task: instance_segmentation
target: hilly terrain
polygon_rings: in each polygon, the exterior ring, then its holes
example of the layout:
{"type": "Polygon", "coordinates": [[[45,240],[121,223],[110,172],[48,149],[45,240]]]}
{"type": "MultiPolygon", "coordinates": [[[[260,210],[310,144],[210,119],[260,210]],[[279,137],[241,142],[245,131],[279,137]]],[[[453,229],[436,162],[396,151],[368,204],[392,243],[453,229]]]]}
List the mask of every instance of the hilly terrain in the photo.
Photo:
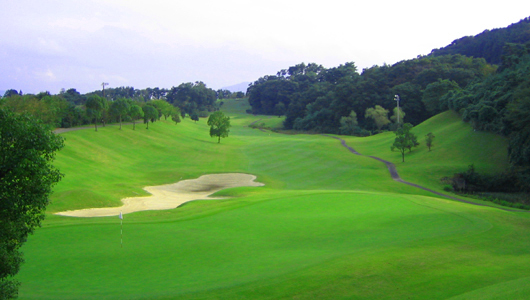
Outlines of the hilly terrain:
{"type": "Polygon", "coordinates": [[[363,156],[354,155],[336,139],[329,136],[304,134],[290,135],[249,128],[253,122],[275,123],[282,118],[245,114],[249,102],[242,100],[227,100],[221,109],[232,118],[230,136],[220,143],[209,137],[205,119],[194,122],[187,118],[178,124],[162,121],[151,123],[148,130],[139,126],[134,131],[127,125],[121,131],[115,126],[65,132],[66,146],[57,156],[56,164],[66,177],[57,185],[43,228],[37,230],[24,247],[26,262],[19,274],[21,299],[343,299],[491,299],[524,298],[528,293],[530,255],[527,250],[530,221],[528,212],[509,212],[496,207],[480,206],[455,201],[393,180],[384,164],[368,156],[380,157],[395,164],[402,178],[442,192],[441,176],[449,176],[473,164],[483,172],[492,172],[506,167],[507,140],[494,134],[475,131],[452,112],[445,112],[415,127],[414,132],[421,137],[431,131],[437,136],[431,152],[423,145],[411,152],[403,164],[399,153],[390,151],[392,132],[366,137],[340,137],[363,156]],[[57,216],[52,213],[81,208],[119,206],[121,198],[146,194],[143,186],[167,184],[210,173],[251,173],[265,186],[231,188],[216,193],[217,200],[196,200],[170,210],[139,212],[123,215],[123,246],[120,245],[120,221],[119,217],[79,218],[57,216]]]}

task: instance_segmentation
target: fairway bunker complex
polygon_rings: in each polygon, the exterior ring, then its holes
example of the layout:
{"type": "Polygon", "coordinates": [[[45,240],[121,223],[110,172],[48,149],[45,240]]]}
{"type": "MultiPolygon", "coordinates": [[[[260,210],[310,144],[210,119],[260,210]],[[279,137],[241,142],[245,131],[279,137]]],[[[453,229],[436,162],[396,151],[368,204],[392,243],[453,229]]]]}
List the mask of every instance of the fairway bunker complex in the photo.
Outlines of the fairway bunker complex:
{"type": "Polygon", "coordinates": [[[94,217],[117,216],[122,212],[124,214],[141,211],[150,210],[162,210],[173,209],[188,201],[203,199],[220,199],[218,198],[209,198],[209,195],[226,188],[249,186],[263,186],[263,183],[255,182],[256,176],[248,174],[238,173],[227,173],[225,174],[215,174],[203,175],[196,179],[185,180],[172,184],[145,187],[144,190],[151,194],[151,196],[139,197],[130,197],[122,199],[124,205],[120,207],[99,208],[95,208],[67,211],[56,213],[58,215],[76,217],[94,217]]]}

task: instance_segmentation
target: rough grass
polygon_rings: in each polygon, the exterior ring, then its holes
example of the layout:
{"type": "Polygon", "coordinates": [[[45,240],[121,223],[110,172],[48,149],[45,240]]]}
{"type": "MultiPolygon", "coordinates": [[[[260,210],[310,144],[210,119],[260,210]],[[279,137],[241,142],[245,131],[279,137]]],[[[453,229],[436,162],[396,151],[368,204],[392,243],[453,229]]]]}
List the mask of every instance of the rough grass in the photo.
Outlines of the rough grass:
{"type": "MultiPolygon", "coordinates": [[[[528,214],[507,212],[493,208],[474,206],[431,196],[426,192],[392,181],[383,163],[349,153],[337,140],[318,135],[284,135],[247,128],[249,123],[264,117],[244,114],[245,103],[236,101],[222,105],[232,117],[231,135],[219,144],[209,136],[203,119],[196,123],[186,120],[178,125],[162,122],[151,124],[149,131],[138,125],[136,132],[111,128],[65,133],[66,146],[57,159],[57,165],[67,176],[56,188],[50,211],[102,205],[118,205],[120,197],[143,193],[142,186],[170,183],[208,173],[243,172],[255,174],[267,186],[235,188],[221,191],[216,195],[236,197],[222,200],[189,202],[174,210],[141,212],[125,215],[123,227],[123,248],[120,247],[120,220],[116,218],[72,218],[49,215],[44,225],[24,246],[26,261],[18,277],[22,284],[20,299],[404,299],[481,299],[487,296],[494,299],[524,297],[530,272],[528,251],[530,222],[528,214]]],[[[393,136],[389,133],[366,138],[345,138],[351,146],[366,155],[375,155],[395,162],[403,178],[437,189],[440,175],[466,168],[471,162],[480,170],[493,171],[504,165],[505,141],[482,133],[474,140],[474,132],[459,132],[467,128],[454,114],[445,113],[415,128],[420,138],[431,130],[436,136],[433,152],[416,148],[402,165],[399,155],[389,150],[393,136]]]]}

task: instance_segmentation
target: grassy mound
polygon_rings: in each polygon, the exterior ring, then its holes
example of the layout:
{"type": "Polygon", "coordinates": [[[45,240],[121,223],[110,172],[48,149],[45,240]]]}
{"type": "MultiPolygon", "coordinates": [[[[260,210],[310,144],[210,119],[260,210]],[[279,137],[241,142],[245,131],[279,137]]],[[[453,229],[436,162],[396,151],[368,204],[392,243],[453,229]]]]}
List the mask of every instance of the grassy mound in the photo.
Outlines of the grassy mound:
{"type": "MultiPolygon", "coordinates": [[[[219,144],[209,136],[204,118],[195,123],[186,118],[182,123],[156,122],[146,130],[140,126],[136,131],[106,127],[98,131],[86,130],[64,133],[67,147],[58,155],[57,165],[66,176],[56,189],[49,212],[86,207],[119,205],[120,198],[141,194],[143,186],[169,183],[210,173],[242,172],[256,175],[267,186],[235,188],[222,191],[216,195],[236,197],[217,201],[192,201],[172,210],[140,212],[126,215],[123,221],[123,248],[120,247],[120,220],[116,218],[70,218],[51,215],[24,247],[26,261],[18,277],[22,284],[20,299],[342,299],[445,299],[453,297],[509,296],[524,293],[525,289],[510,289],[530,279],[528,244],[529,215],[470,205],[440,198],[421,190],[393,181],[384,165],[368,157],[352,155],[337,140],[318,135],[285,135],[251,129],[247,125],[264,117],[244,114],[245,104],[231,99],[222,106],[232,118],[231,134],[219,144]]],[[[504,166],[505,140],[471,131],[453,113],[444,113],[415,128],[418,137],[432,131],[436,136],[433,152],[419,147],[406,157],[406,163],[400,164],[400,155],[389,150],[394,134],[388,133],[366,138],[346,137],[347,143],[363,154],[377,156],[395,162],[403,179],[440,190],[439,178],[465,168],[471,163],[487,172],[504,166]]]]}

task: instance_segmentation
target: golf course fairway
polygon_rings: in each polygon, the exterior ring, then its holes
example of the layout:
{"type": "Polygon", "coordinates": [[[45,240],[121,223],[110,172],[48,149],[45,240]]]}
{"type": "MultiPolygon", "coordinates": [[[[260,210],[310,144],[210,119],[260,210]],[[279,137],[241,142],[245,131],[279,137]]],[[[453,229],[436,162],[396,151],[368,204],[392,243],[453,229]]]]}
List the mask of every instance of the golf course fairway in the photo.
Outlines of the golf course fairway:
{"type": "Polygon", "coordinates": [[[250,123],[280,124],[280,118],[245,114],[246,100],[229,100],[223,106],[223,111],[231,117],[231,134],[219,142],[209,136],[206,121],[193,122],[189,118],[178,124],[162,120],[149,125],[149,129],[111,126],[61,133],[66,139],[64,148],[57,156],[55,164],[66,176],[55,188],[43,227],[36,230],[24,246],[25,262],[16,278],[21,282],[19,299],[524,299],[530,295],[530,215],[525,211],[504,211],[494,204],[466,198],[483,206],[458,202],[393,180],[384,164],[368,156],[375,156],[393,162],[403,179],[443,193],[441,178],[464,170],[472,163],[480,172],[492,172],[506,167],[506,141],[495,135],[474,131],[453,112],[445,112],[413,128],[420,141],[429,131],[436,135],[432,152],[423,145],[406,154],[404,164],[399,153],[389,151],[394,135],[390,132],[364,138],[340,136],[363,155],[354,155],[336,139],[320,135],[288,135],[248,127],[250,123]],[[120,207],[122,198],[148,196],[143,187],[171,184],[209,174],[250,173],[265,186],[235,187],[221,190],[212,194],[220,200],[193,200],[173,209],[140,211],[124,214],[122,221],[117,216],[86,218],[58,216],[57,212],[91,208],[120,207]],[[123,248],[120,242],[123,227],[123,248]]]}

